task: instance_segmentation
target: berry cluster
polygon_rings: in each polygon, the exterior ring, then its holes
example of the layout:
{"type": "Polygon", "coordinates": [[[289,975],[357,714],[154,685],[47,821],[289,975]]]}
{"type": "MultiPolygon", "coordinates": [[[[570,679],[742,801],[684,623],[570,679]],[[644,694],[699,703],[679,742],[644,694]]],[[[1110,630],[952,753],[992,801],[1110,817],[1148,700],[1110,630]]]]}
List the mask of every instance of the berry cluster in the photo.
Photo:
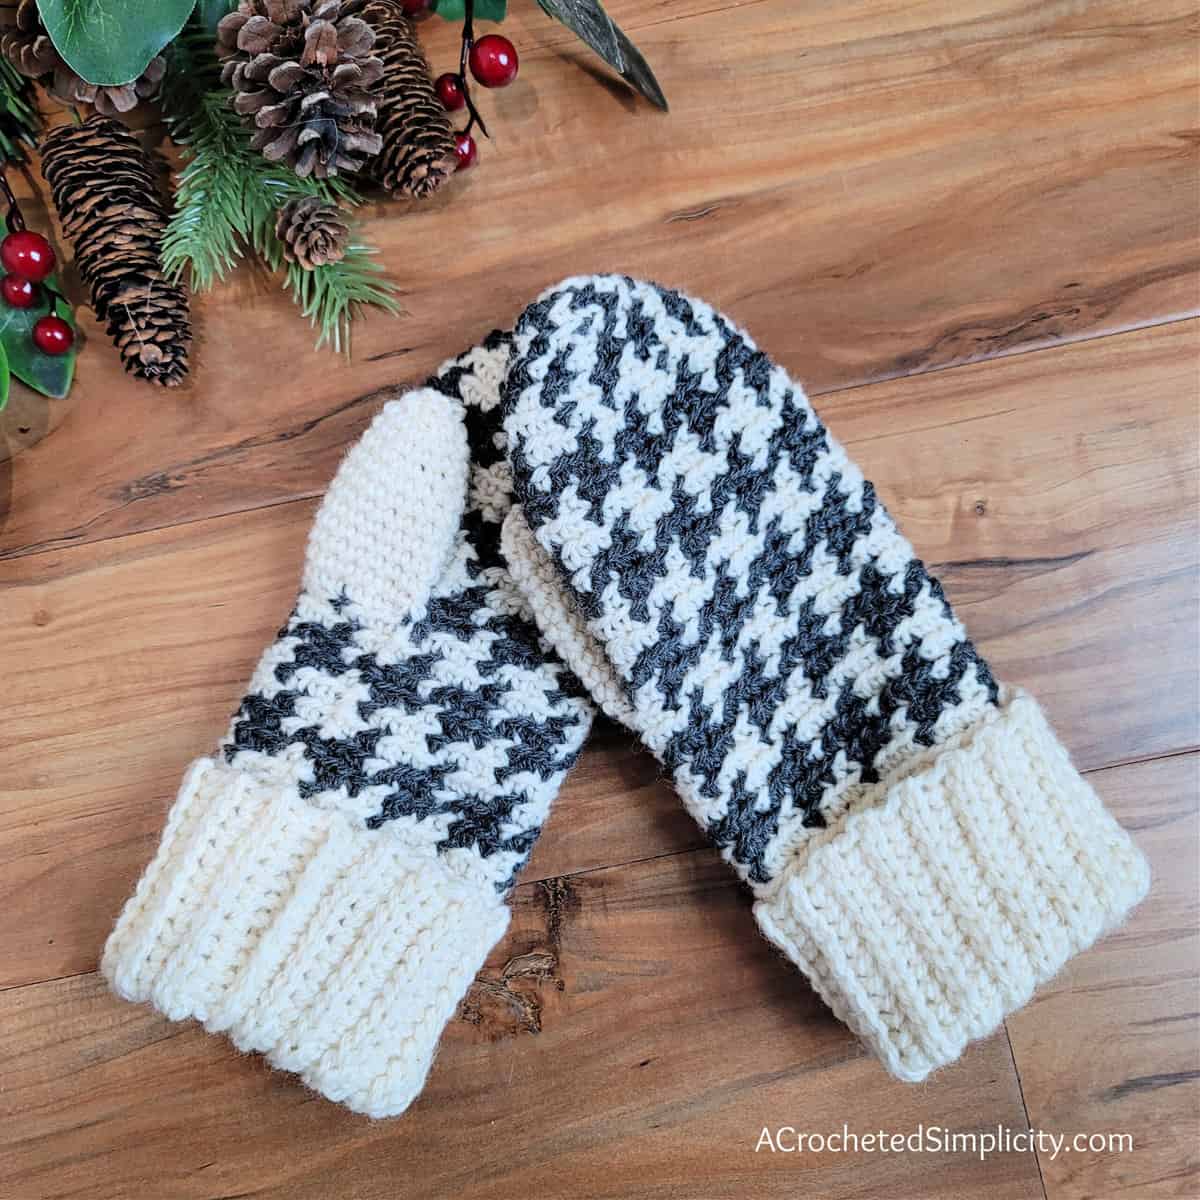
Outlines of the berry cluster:
{"type": "MultiPolygon", "coordinates": [[[[24,228],[16,228],[0,241],[0,263],[5,273],[0,283],[0,294],[7,305],[19,309],[27,309],[42,302],[43,284],[55,267],[55,253],[44,235],[24,228]]],[[[40,318],[33,327],[32,338],[38,349],[47,355],[62,355],[70,350],[74,340],[73,330],[63,318],[51,313],[40,318]]]]}
{"type": "MultiPolygon", "coordinates": [[[[456,134],[455,145],[459,171],[469,168],[476,163],[478,148],[472,132],[477,125],[484,136],[489,136],[486,127],[471,98],[468,83],[468,70],[477,83],[489,89],[506,87],[514,81],[518,73],[519,63],[516,48],[508,38],[492,33],[475,40],[473,25],[473,0],[466,1],[459,70],[439,75],[435,83],[435,90],[446,111],[455,112],[465,108],[469,115],[467,126],[456,134]]],[[[430,9],[432,0],[401,0],[405,11],[412,18],[430,9]]]]}

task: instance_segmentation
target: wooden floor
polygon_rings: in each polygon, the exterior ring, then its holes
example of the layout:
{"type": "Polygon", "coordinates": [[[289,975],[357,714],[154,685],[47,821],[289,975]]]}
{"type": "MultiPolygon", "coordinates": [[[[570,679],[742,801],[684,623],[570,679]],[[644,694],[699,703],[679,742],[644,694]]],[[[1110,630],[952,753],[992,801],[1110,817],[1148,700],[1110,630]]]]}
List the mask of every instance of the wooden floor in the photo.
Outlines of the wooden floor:
{"type": "MultiPolygon", "coordinates": [[[[1198,291],[1196,6],[1188,0],[747,0],[613,0],[609,6],[657,68],[674,108],[666,118],[630,101],[530,0],[514,0],[508,30],[523,54],[520,82],[486,100],[496,136],[475,172],[422,210],[379,204],[367,216],[410,315],[362,325],[350,364],[311,352],[309,334],[271,285],[248,271],[197,305],[195,372],[188,387],[168,395],[123,379],[94,324],[73,401],[21,417],[62,426],[0,469],[0,639],[8,684],[0,735],[0,1190],[3,1200],[492,1198],[1193,1197],[1199,1194],[1197,602],[1198,291]],[[218,1039],[112,999],[95,972],[101,940],[151,852],[183,766],[218,738],[255,660],[291,604],[314,502],[389,384],[418,380],[560,276],[593,270],[624,271],[680,285],[727,309],[810,388],[820,412],[877,485],[1001,677],[1037,692],[1082,769],[1153,861],[1155,887],[1130,924],[1078,959],[998,1034],[920,1087],[892,1082],[755,932],[746,897],[703,843],[649,759],[612,726],[601,730],[565,789],[514,899],[515,921],[449,1031],[425,1094],[400,1122],[372,1123],[325,1102],[218,1039]],[[828,1132],[1027,1129],[1132,1135],[1132,1152],[756,1154],[762,1126],[828,1132]]],[[[426,25],[435,66],[453,61],[454,31],[426,25]]]]}

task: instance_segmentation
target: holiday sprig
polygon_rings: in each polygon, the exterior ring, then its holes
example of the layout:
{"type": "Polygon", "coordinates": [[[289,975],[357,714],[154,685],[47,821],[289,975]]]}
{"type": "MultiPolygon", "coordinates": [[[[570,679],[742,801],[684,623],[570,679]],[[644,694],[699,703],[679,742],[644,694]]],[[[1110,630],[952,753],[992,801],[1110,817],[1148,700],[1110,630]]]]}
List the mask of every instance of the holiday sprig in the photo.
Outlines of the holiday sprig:
{"type": "MultiPolygon", "coordinates": [[[[665,112],[668,108],[667,100],[650,66],[631,40],[609,15],[601,0],[536,0],[540,8],[571,31],[645,98],[665,112]]],[[[467,20],[472,8],[476,18],[502,22],[507,12],[507,0],[401,0],[409,16],[432,10],[449,21],[467,20]]]]}
{"type": "Polygon", "coordinates": [[[435,91],[447,111],[467,110],[468,124],[454,136],[459,171],[475,165],[478,151],[473,132],[476,126],[485,138],[490,136],[471,94],[468,72],[482,86],[488,88],[505,88],[516,79],[519,69],[519,59],[515,46],[508,38],[497,34],[488,34],[476,39],[474,25],[476,0],[465,0],[458,72],[443,73],[435,82],[435,91]]]}
{"type": "MultiPolygon", "coordinates": [[[[476,135],[489,136],[471,87],[500,88],[514,82],[520,66],[512,41],[494,32],[476,37],[476,21],[505,19],[508,0],[103,0],[103,21],[93,0],[4,0],[0,12],[0,164],[20,160],[40,124],[29,90],[34,82],[72,111],[76,124],[51,130],[43,143],[43,170],[82,275],[127,369],[163,384],[179,383],[187,372],[190,327],[185,279],[199,291],[212,287],[244,258],[253,257],[274,272],[318,333],[317,343],[347,349],[351,319],[364,305],[399,313],[395,291],[346,217],[360,202],[357,188],[378,185],[391,195],[421,201],[478,160],[476,135]],[[153,161],[118,118],[145,100],[161,98],[167,126],[183,157],[172,206],[164,206],[153,161]],[[431,12],[463,23],[458,68],[433,79],[412,19],[431,12]],[[462,109],[467,121],[455,130],[448,115],[462,109]]],[[[536,0],[544,11],[567,26],[650,101],[667,106],[649,66],[597,0],[536,0]]],[[[0,332],[9,338],[29,280],[9,279],[0,332]]]]}
{"type": "MultiPolygon", "coordinates": [[[[502,35],[488,34],[476,39],[474,25],[476,18],[500,21],[506,16],[507,0],[400,0],[406,13],[412,18],[433,10],[446,19],[463,21],[459,67],[457,71],[444,73],[435,82],[436,93],[448,113],[465,109],[469,117],[466,126],[454,135],[459,170],[470,168],[477,161],[478,147],[472,133],[477,128],[484,137],[490,136],[471,94],[470,77],[485,88],[504,88],[514,81],[519,71],[519,58],[514,44],[502,35]]],[[[599,0],[537,0],[541,9],[571,30],[653,104],[665,111],[669,105],[649,65],[624,32],[612,21],[599,0]]]]}
{"type": "Polygon", "coordinates": [[[0,281],[0,411],[5,407],[9,396],[10,376],[15,376],[37,391],[56,399],[66,395],[70,387],[75,365],[75,328],[72,310],[60,293],[53,273],[57,258],[47,237],[27,227],[20,206],[0,165],[0,199],[6,206],[4,225],[6,232],[0,243],[0,266],[5,271],[0,281]]]}
{"type": "Polygon", "coordinates": [[[367,304],[391,313],[399,312],[393,286],[372,259],[374,251],[360,240],[350,239],[341,258],[308,269],[300,262],[288,262],[276,229],[280,212],[297,199],[314,195],[329,203],[352,207],[361,202],[356,190],[340,175],[321,180],[299,177],[284,165],[271,162],[252,146],[251,135],[231,105],[232,92],[220,83],[220,69],[207,30],[197,21],[170,48],[162,101],[164,116],[174,141],[180,146],[185,164],[177,179],[175,206],[164,240],[163,266],[174,279],[187,275],[196,290],[205,291],[224,278],[247,252],[258,255],[272,271],[284,271],[284,286],[318,333],[317,345],[331,344],[336,350],[348,349],[351,318],[367,304]]]}

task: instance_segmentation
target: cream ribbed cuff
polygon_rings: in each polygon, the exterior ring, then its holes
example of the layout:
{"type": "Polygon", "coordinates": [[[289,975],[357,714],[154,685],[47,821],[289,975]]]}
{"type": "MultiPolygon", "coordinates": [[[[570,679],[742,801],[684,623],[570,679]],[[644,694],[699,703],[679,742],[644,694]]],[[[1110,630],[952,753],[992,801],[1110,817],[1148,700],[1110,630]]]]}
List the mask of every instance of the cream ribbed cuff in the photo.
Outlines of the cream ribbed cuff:
{"type": "Polygon", "coordinates": [[[211,1031],[227,1032],[239,1049],[264,1052],[274,1066],[298,1073],[306,1084],[330,1098],[376,1118],[402,1112],[421,1089],[442,1031],[487,954],[506,929],[509,911],[492,888],[453,877],[435,857],[406,851],[386,830],[371,831],[342,814],[309,805],[291,788],[205,758],[192,764],[168,820],[158,852],[118,920],[105,948],[101,970],[123,999],[151,1002],[170,1019],[196,1018],[211,1031]]]}
{"type": "Polygon", "coordinates": [[[755,913],[763,932],[803,970],[834,1013],[866,1041],[895,1077],[914,1082],[957,1058],[969,1041],[989,1034],[1074,955],[1111,928],[1147,893],[1149,869],[1141,853],[1073,767],[1034,700],[1018,693],[920,771],[888,787],[876,806],[853,812],[841,826],[807,843],[773,895],[756,903],[755,913]]]}

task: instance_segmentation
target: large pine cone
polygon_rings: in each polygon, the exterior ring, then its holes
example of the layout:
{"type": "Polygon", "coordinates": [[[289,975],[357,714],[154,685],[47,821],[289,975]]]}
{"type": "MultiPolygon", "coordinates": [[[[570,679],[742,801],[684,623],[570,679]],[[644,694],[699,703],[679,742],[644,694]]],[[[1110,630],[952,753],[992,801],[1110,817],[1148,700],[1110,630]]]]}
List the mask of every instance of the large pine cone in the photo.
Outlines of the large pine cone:
{"type": "Polygon", "coordinates": [[[278,213],[275,232],[281,243],[285,258],[290,262],[296,262],[306,271],[340,260],[345,256],[349,234],[349,226],[337,205],[327,202],[316,196],[306,196],[291,201],[278,213]]]}
{"type": "Polygon", "coordinates": [[[378,129],[382,137],[382,149],[369,165],[372,176],[393,195],[418,199],[431,195],[452,175],[457,165],[454,131],[436,92],[415,28],[395,0],[370,0],[363,14],[376,31],[376,50],[384,64],[384,77],[380,88],[378,129]]]}
{"type": "Polygon", "coordinates": [[[0,51],[23,75],[43,81],[52,96],[67,105],[83,104],[92,105],[98,112],[109,116],[130,111],[143,99],[151,98],[158,90],[165,73],[166,63],[162,56],[155,56],[138,79],[119,86],[100,86],[89,83],[80,76],[62,59],[42,24],[35,0],[20,0],[14,8],[11,4],[3,8],[0,38],[0,51]]]}
{"type": "Polygon", "coordinates": [[[377,115],[375,90],[383,75],[383,63],[371,53],[376,36],[368,23],[353,13],[362,7],[361,0],[241,0],[237,10],[222,19],[218,27],[218,52],[226,61],[221,79],[235,91],[234,109],[256,128],[252,143],[269,161],[286,162],[298,176],[322,178],[361,169],[364,158],[377,154],[382,142],[375,129],[377,115]]]}
{"type": "Polygon", "coordinates": [[[167,387],[177,385],[187,373],[191,333],[186,290],[164,276],[161,266],[161,242],[168,216],[150,161],[135,136],[118,121],[95,114],[81,125],[68,124],[52,129],[42,141],[42,168],[65,232],[73,245],[80,274],[91,290],[93,308],[116,345],[126,370],[167,387]]]}

